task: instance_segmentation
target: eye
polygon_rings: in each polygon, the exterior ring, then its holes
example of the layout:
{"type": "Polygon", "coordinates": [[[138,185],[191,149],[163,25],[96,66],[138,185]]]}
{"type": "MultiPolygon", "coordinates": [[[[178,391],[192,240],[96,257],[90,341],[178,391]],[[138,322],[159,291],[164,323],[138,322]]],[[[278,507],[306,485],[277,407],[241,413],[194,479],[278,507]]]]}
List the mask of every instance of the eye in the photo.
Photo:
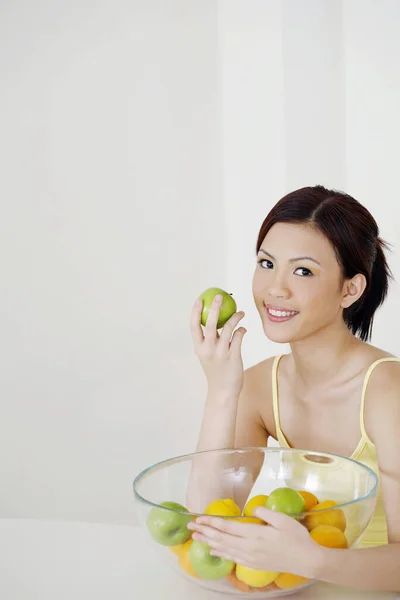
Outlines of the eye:
{"type": "Polygon", "coordinates": [[[296,268],[295,274],[299,275],[303,277],[311,276],[314,274],[307,268],[301,267],[297,269],[296,268]]]}
{"type": "Polygon", "coordinates": [[[271,269],[273,268],[273,264],[270,260],[266,259],[259,259],[258,262],[262,268],[267,269],[271,269]]]}

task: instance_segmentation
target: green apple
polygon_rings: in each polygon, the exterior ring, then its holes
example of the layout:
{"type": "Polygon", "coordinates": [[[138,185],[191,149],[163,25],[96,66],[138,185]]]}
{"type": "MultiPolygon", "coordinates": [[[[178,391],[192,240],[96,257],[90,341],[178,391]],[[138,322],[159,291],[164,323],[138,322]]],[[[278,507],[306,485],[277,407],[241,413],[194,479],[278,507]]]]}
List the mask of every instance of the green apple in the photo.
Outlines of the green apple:
{"type": "Polygon", "coordinates": [[[305,508],[305,501],[301,494],[292,488],[281,487],[272,491],[267,500],[265,505],[268,509],[284,513],[290,515],[303,512],[305,508]]]}
{"type": "Polygon", "coordinates": [[[167,501],[161,503],[158,507],[154,507],[150,512],[147,519],[147,527],[153,539],[158,543],[165,546],[173,546],[183,544],[191,537],[192,533],[187,527],[188,523],[193,519],[192,515],[187,516],[181,513],[189,512],[184,506],[178,503],[167,501]]]}
{"type": "Polygon", "coordinates": [[[217,329],[222,328],[228,320],[237,310],[237,305],[232,295],[217,287],[213,287],[206,290],[201,294],[200,298],[203,302],[203,307],[201,317],[201,324],[205,327],[208,316],[214,297],[219,293],[222,297],[222,303],[220,307],[220,311],[217,325],[217,329]]]}
{"type": "Polygon", "coordinates": [[[209,580],[215,580],[222,579],[231,573],[235,566],[235,563],[227,559],[210,555],[211,547],[207,544],[194,539],[190,545],[189,554],[190,562],[194,570],[201,578],[209,580]]]}

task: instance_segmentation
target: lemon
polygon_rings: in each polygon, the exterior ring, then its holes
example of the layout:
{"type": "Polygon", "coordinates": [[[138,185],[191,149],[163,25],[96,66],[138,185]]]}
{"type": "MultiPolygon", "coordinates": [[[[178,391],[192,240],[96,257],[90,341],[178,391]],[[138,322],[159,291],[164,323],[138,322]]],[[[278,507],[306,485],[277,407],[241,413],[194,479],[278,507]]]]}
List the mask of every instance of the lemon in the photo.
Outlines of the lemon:
{"type": "Polygon", "coordinates": [[[232,498],[227,498],[225,499],[219,499],[214,501],[209,504],[204,512],[204,514],[216,516],[224,516],[233,517],[241,515],[241,511],[239,507],[232,498]]]}
{"type": "Polygon", "coordinates": [[[265,495],[257,495],[250,499],[246,504],[243,513],[244,516],[248,516],[249,517],[253,516],[254,509],[258,507],[265,507],[266,502],[269,496],[265,495]]]}
{"type": "Polygon", "coordinates": [[[249,586],[257,588],[266,586],[273,582],[277,578],[279,574],[278,572],[273,572],[261,570],[258,570],[243,566],[238,564],[236,567],[236,575],[238,579],[244,583],[248,584],[249,586]]]}

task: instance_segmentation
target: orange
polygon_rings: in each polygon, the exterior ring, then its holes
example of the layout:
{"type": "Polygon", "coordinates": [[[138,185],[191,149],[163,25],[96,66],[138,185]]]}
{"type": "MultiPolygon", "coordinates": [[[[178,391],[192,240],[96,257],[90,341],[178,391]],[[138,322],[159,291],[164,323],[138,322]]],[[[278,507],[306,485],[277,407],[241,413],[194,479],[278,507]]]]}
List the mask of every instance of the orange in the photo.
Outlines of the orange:
{"type": "Polygon", "coordinates": [[[316,505],[306,517],[306,526],[310,531],[320,525],[329,525],[337,528],[344,532],[346,528],[346,520],[344,512],[341,509],[325,510],[338,505],[335,501],[327,500],[316,505]]]}
{"type": "Polygon", "coordinates": [[[241,591],[246,592],[250,592],[251,590],[250,586],[247,584],[239,580],[236,575],[235,570],[234,570],[227,576],[227,580],[236,588],[241,591]]]}
{"type": "Polygon", "coordinates": [[[182,548],[178,555],[179,559],[179,564],[180,568],[192,577],[199,578],[198,574],[194,570],[191,564],[189,556],[189,550],[191,545],[194,540],[190,539],[182,545],[182,548]]]}
{"type": "Polygon", "coordinates": [[[265,507],[266,502],[269,496],[265,495],[256,495],[247,502],[243,511],[243,515],[245,516],[252,517],[253,515],[254,509],[258,507],[265,507]]]}
{"type": "Polygon", "coordinates": [[[279,589],[275,582],[273,582],[268,586],[268,590],[279,589]]]}
{"type": "Polygon", "coordinates": [[[305,502],[305,506],[304,511],[309,511],[319,503],[318,498],[312,493],[307,491],[301,490],[299,490],[300,495],[304,498],[305,502]]]}
{"type": "Polygon", "coordinates": [[[301,576],[289,573],[281,573],[274,582],[279,588],[283,589],[287,589],[303,585],[310,580],[301,576]]]}
{"type": "Polygon", "coordinates": [[[170,546],[169,549],[177,555],[179,556],[180,553],[184,545],[185,544],[181,544],[174,546],[170,546]]]}
{"type": "Polygon", "coordinates": [[[310,531],[310,535],[315,542],[322,546],[330,548],[341,548],[343,549],[348,548],[348,544],[347,539],[344,533],[339,528],[329,525],[319,525],[310,531]]]}
{"type": "Polygon", "coordinates": [[[275,585],[275,582],[273,582],[268,585],[263,587],[257,588],[252,588],[252,591],[255,592],[261,592],[270,591],[275,590],[273,589],[279,590],[278,586],[275,585]]]}

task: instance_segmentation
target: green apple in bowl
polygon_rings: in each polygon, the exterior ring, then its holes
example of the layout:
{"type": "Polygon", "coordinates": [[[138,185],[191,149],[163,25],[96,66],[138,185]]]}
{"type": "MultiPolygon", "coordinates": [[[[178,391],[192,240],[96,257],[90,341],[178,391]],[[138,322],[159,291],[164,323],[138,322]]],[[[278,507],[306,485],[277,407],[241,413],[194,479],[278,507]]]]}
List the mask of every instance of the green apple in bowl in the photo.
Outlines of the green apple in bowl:
{"type": "Polygon", "coordinates": [[[189,550],[189,556],[190,562],[195,572],[202,578],[208,580],[215,580],[222,579],[229,575],[235,567],[235,563],[225,558],[210,555],[211,547],[207,544],[194,539],[189,550]]]}
{"type": "Polygon", "coordinates": [[[305,508],[305,501],[301,494],[292,488],[286,487],[280,487],[272,491],[269,495],[265,505],[268,509],[284,513],[288,515],[302,513],[305,508]]]}
{"type": "Polygon", "coordinates": [[[228,320],[237,310],[237,306],[235,301],[231,294],[228,293],[220,288],[212,287],[204,291],[200,296],[200,298],[203,302],[203,307],[201,315],[201,323],[204,327],[207,321],[210,308],[216,295],[220,294],[222,297],[222,303],[221,303],[219,316],[217,324],[217,329],[222,328],[228,320]]]}
{"type": "Polygon", "coordinates": [[[151,510],[147,519],[147,527],[153,539],[158,543],[165,546],[175,546],[185,543],[191,537],[192,533],[187,527],[188,523],[193,519],[192,515],[181,514],[189,511],[184,506],[178,503],[170,501],[166,501],[151,510]]]}

